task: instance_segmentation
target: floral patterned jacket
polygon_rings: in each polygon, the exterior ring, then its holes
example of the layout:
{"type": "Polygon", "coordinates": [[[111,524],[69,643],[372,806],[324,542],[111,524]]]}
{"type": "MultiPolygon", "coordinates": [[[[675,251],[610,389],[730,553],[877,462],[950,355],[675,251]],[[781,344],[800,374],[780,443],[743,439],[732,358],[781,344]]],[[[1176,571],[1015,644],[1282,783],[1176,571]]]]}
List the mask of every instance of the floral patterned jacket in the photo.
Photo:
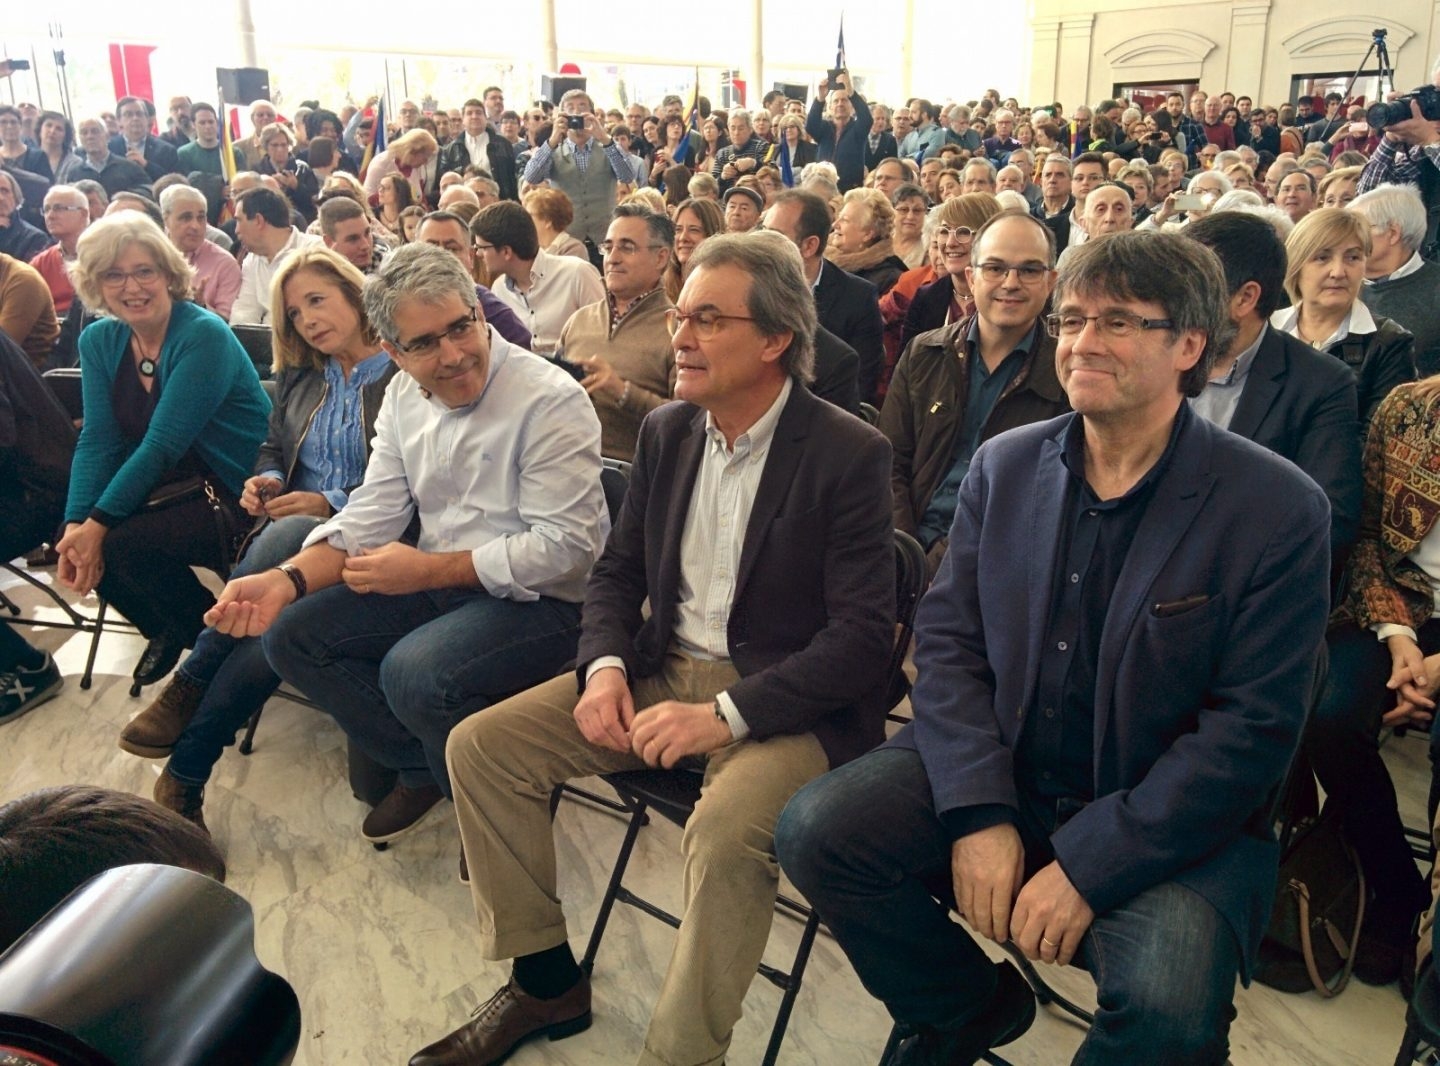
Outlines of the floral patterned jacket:
{"type": "Polygon", "coordinates": [[[1397,386],[1379,405],[1370,425],[1363,458],[1364,491],[1359,539],[1350,560],[1347,592],[1332,622],[1352,621],[1364,628],[1383,623],[1403,624],[1417,629],[1435,613],[1435,592],[1427,575],[1407,557],[1440,519],[1440,394],[1427,399],[1417,396],[1411,384],[1397,386]]]}

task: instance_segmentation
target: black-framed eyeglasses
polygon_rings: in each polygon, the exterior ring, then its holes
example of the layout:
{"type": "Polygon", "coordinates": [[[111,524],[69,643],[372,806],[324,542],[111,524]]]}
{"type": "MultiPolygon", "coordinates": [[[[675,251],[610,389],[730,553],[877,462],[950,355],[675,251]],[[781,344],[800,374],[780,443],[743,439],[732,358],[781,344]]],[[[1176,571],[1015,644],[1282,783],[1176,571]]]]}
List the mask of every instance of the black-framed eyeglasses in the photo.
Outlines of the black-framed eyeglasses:
{"type": "Polygon", "coordinates": [[[128,272],[117,269],[111,269],[100,273],[100,281],[103,286],[110,289],[121,289],[132,279],[142,286],[148,286],[153,284],[162,277],[160,269],[149,265],[140,267],[128,272]]]}
{"type": "Polygon", "coordinates": [[[686,313],[673,308],[664,313],[668,333],[673,337],[679,332],[682,324],[688,322],[698,340],[707,341],[711,339],[720,331],[720,324],[725,320],[742,321],[755,321],[754,317],[724,314],[707,309],[686,313]]]}
{"type": "Polygon", "coordinates": [[[1150,319],[1126,312],[1114,311],[1094,316],[1088,316],[1071,313],[1059,313],[1047,315],[1044,320],[1047,332],[1051,337],[1075,336],[1081,333],[1089,322],[1095,323],[1096,332],[1104,338],[1119,339],[1132,337],[1143,331],[1174,328],[1172,319],[1150,319]]]}
{"type": "Polygon", "coordinates": [[[448,339],[451,343],[457,345],[472,335],[474,328],[478,321],[478,311],[473,308],[467,316],[456,321],[437,334],[425,335],[403,344],[397,343],[396,350],[408,357],[419,359],[427,359],[438,355],[442,340],[448,339]]]}
{"type": "Polygon", "coordinates": [[[1049,272],[1049,268],[1043,265],[1033,263],[1017,264],[1013,265],[1001,262],[987,261],[974,266],[984,280],[993,283],[998,283],[1006,279],[1013,270],[1021,283],[1027,285],[1038,284],[1049,272]]]}
{"type": "Polygon", "coordinates": [[[483,252],[491,250],[494,250],[495,246],[488,244],[482,244],[477,242],[473,244],[473,250],[477,252],[483,252]]]}
{"type": "Polygon", "coordinates": [[[627,256],[635,254],[643,248],[649,250],[655,250],[668,246],[652,243],[642,246],[629,239],[622,239],[617,241],[603,240],[598,246],[603,255],[611,255],[614,251],[627,256]]]}

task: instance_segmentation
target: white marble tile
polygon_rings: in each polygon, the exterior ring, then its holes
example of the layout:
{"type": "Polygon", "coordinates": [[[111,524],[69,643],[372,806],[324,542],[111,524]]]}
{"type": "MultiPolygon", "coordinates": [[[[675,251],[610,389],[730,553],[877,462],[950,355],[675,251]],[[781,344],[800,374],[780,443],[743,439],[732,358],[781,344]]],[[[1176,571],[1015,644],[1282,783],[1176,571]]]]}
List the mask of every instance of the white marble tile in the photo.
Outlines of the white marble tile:
{"type": "MultiPolygon", "coordinates": [[[[342,734],[322,713],[278,698],[265,711],[252,757],[227,749],[207,791],[206,817],[230,867],[229,883],[255,906],[259,957],[294,984],[304,1012],[297,1066],[392,1066],[460,1024],[506,977],[506,966],[479,958],[469,892],[456,881],[458,834],[449,804],[439,807],[420,829],[381,854],[357,835],[366,808],[349,794],[342,734]]],[[[129,674],[143,644],[134,634],[108,633],[102,638],[93,689],[83,693],[76,684],[88,647],[88,635],[34,629],[36,642],[54,652],[70,679],[58,699],[0,730],[0,803],[40,786],[81,781],[148,794],[161,764],[135,758],[116,748],[116,733],[147,701],[128,698],[129,674]]],[[[1374,989],[1356,982],[1333,1002],[1254,987],[1237,995],[1239,1017],[1231,1033],[1234,1066],[1350,1066],[1392,1062],[1403,1027],[1404,1004],[1395,988],[1374,989]]],[[[520,1066],[622,1066],[634,1062],[673,942],[671,930],[621,905],[612,918],[595,970],[595,1022],[591,1029],[568,1040],[527,1045],[510,1060],[520,1066]]],[[[890,1026],[884,1011],[865,993],[833,940],[818,939],[779,1062],[786,1066],[869,1066],[877,1060],[890,1026]]],[[[583,953],[624,829],[618,817],[567,800],[556,822],[561,891],[575,954],[583,953]]],[[[641,835],[626,883],[665,906],[679,901],[679,830],[658,818],[641,835]]],[[[1048,1066],[1067,1061],[1084,1034],[1064,1018],[1042,1011],[1033,1029],[1000,1054],[1016,1066],[1048,1066]]],[[[1386,748],[1407,822],[1422,825],[1429,770],[1423,738],[1394,739],[1386,748]]],[[[760,1061],[781,992],[759,978],[752,985],[729,1059],[738,1066],[760,1061]]],[[[788,967],[799,930],[797,924],[777,916],[767,960],[788,967]]],[[[1092,1006],[1093,983],[1074,969],[1049,976],[1058,990],[1092,1006]]],[[[0,575],[0,586],[26,609],[43,609],[43,596],[0,575]]]]}

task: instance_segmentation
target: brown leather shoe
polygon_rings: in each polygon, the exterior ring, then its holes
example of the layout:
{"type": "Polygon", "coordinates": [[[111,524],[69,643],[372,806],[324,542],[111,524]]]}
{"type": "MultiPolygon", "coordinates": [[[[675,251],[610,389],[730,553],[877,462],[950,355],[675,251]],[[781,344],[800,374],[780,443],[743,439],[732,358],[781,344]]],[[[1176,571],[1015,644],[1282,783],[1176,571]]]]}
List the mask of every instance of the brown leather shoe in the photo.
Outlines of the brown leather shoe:
{"type": "Polygon", "coordinates": [[[504,1060],[522,1042],[544,1034],[553,1041],[582,1032],[592,1024],[590,979],[583,974],[574,987],[557,999],[541,1000],[526,994],[513,979],[485,1003],[476,1008],[473,1019],[441,1040],[417,1052],[409,1061],[409,1066],[491,1066],[504,1060]]]}
{"type": "Polygon", "coordinates": [[[204,786],[194,786],[183,783],[171,775],[167,767],[157,780],[153,794],[154,801],[161,806],[173,811],[190,821],[208,834],[209,830],[203,818],[203,808],[204,786]]]}
{"type": "Polygon", "coordinates": [[[412,788],[397,784],[385,798],[371,811],[362,824],[362,837],[373,844],[385,843],[398,838],[417,826],[424,816],[445,797],[437,786],[429,785],[418,788],[412,788]]]}
{"type": "Polygon", "coordinates": [[[196,711],[206,691],[205,687],[176,674],[149,706],[123,728],[118,742],[121,749],[144,758],[165,758],[170,755],[176,742],[196,711]]]}

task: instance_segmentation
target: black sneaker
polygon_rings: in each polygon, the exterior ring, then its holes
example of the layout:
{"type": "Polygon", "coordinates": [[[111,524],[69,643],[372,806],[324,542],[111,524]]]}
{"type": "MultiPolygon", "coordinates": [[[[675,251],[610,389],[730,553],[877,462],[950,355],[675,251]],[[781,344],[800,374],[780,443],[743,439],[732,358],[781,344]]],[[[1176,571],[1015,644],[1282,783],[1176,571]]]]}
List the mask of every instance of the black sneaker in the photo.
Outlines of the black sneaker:
{"type": "Polygon", "coordinates": [[[23,715],[56,695],[63,685],[63,677],[50,654],[46,653],[43,665],[33,670],[17,667],[0,675],[0,725],[23,715]]]}

